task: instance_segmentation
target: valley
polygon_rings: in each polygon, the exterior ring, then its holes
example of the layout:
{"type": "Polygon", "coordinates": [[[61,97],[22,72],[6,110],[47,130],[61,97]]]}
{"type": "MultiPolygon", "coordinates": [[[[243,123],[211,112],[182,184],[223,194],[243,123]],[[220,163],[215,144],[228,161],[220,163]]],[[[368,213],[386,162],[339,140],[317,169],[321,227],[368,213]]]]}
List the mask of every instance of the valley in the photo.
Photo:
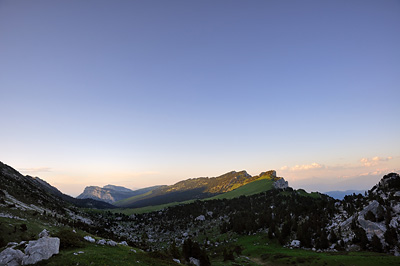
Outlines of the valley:
{"type": "Polygon", "coordinates": [[[35,240],[43,229],[49,230],[50,236],[60,238],[60,251],[49,259],[39,261],[37,265],[236,265],[377,265],[394,265],[399,263],[400,177],[395,172],[387,175],[365,195],[357,194],[345,196],[344,200],[336,200],[324,194],[291,189],[283,178],[277,177],[275,171],[269,171],[253,177],[244,172],[231,172],[215,178],[190,179],[171,186],[157,187],[129,198],[129,205],[140,201],[134,201],[141,197],[141,208],[117,208],[109,203],[92,199],[79,199],[69,200],[68,196],[36,178],[22,175],[11,167],[0,163],[0,244],[2,253],[7,247],[23,251],[27,241],[35,240]],[[161,205],[150,205],[162,199],[169,199],[161,205]],[[173,200],[177,192],[185,196],[173,200]],[[89,235],[94,242],[85,240],[89,235]],[[151,197],[153,189],[155,196],[151,197]]]}

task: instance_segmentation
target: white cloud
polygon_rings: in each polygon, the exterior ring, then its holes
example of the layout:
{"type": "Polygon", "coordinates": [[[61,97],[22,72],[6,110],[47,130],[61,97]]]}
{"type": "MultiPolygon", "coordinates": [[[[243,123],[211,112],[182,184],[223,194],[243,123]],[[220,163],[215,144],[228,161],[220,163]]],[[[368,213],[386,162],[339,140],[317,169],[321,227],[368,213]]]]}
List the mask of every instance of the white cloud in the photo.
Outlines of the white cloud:
{"type": "Polygon", "coordinates": [[[18,169],[21,173],[30,174],[30,175],[35,174],[46,172],[51,172],[51,168],[49,167],[37,167],[35,168],[20,168],[18,169]]]}
{"type": "Polygon", "coordinates": [[[315,163],[300,165],[296,165],[292,167],[284,166],[279,169],[282,171],[287,171],[285,170],[294,171],[303,171],[315,169],[323,169],[327,168],[323,165],[313,162],[315,163]]]}
{"type": "Polygon", "coordinates": [[[301,171],[315,169],[321,169],[326,167],[322,165],[314,162],[315,163],[303,165],[297,165],[291,168],[290,170],[293,171],[301,171]]]}
{"type": "Polygon", "coordinates": [[[381,162],[388,161],[392,159],[392,157],[391,156],[387,157],[381,157],[375,156],[377,157],[369,158],[362,158],[360,161],[363,165],[367,167],[374,166],[378,165],[380,161],[381,162]]]}

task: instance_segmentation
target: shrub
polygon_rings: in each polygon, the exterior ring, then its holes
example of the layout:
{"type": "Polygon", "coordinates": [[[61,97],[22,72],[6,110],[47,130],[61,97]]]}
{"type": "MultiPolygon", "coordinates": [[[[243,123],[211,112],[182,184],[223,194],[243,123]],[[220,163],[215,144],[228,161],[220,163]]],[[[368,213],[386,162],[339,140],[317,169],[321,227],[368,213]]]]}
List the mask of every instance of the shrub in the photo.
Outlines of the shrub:
{"type": "Polygon", "coordinates": [[[68,229],[64,229],[60,231],[59,231],[57,235],[55,235],[59,238],[60,238],[60,249],[77,248],[81,248],[85,246],[85,242],[83,241],[83,237],[76,233],[72,232],[72,230],[68,229]]]}
{"type": "Polygon", "coordinates": [[[367,220],[369,220],[373,222],[376,222],[376,217],[372,211],[368,211],[365,215],[364,218],[367,220]]]}

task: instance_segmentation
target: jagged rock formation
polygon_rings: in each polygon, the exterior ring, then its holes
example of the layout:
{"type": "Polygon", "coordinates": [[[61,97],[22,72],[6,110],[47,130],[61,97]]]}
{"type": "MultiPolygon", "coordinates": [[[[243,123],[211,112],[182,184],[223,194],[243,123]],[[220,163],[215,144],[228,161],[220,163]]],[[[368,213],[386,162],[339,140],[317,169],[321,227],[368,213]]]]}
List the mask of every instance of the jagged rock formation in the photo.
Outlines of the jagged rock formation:
{"type": "Polygon", "coordinates": [[[285,189],[289,187],[288,185],[288,181],[285,181],[284,178],[281,178],[277,180],[273,183],[273,187],[276,189],[285,189]]]}
{"type": "Polygon", "coordinates": [[[338,212],[329,227],[342,237],[343,245],[348,246],[348,250],[365,248],[369,246],[372,247],[374,238],[378,237],[380,244],[375,241],[376,250],[385,249],[394,254],[399,254],[399,249],[391,243],[400,239],[396,231],[399,227],[400,221],[400,198],[398,194],[400,187],[400,176],[394,172],[383,177],[378,184],[368,191],[368,195],[364,197],[363,195],[348,196],[341,202],[337,202],[336,205],[338,212]]]}

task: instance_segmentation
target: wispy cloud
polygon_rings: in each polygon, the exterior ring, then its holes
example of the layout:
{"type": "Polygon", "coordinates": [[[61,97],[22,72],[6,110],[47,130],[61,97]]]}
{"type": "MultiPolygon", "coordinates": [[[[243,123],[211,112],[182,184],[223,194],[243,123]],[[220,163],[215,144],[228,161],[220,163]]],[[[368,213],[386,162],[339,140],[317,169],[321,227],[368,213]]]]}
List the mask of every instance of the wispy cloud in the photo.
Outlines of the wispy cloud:
{"type": "Polygon", "coordinates": [[[363,165],[367,167],[374,166],[378,165],[380,162],[388,161],[392,159],[392,157],[391,156],[387,157],[381,157],[375,156],[377,157],[369,158],[362,158],[360,161],[363,165]]]}
{"type": "Polygon", "coordinates": [[[326,168],[325,166],[315,162],[310,164],[296,165],[292,167],[284,166],[280,168],[280,170],[285,171],[285,170],[296,171],[302,171],[316,169],[322,169],[326,168]]]}
{"type": "Polygon", "coordinates": [[[36,174],[46,172],[51,172],[52,169],[49,167],[38,167],[34,168],[19,168],[18,170],[23,173],[28,174],[36,174]]]}

